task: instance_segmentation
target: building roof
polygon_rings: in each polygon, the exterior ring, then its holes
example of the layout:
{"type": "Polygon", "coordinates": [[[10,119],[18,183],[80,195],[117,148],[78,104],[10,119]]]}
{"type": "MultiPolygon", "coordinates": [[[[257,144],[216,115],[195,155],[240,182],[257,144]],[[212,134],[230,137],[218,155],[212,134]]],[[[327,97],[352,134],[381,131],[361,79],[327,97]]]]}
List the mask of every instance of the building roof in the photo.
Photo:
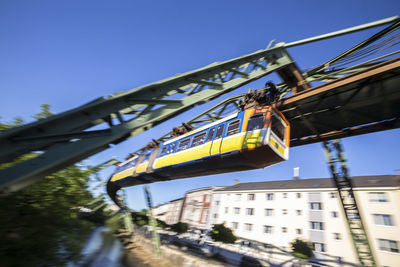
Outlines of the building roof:
{"type": "MultiPolygon", "coordinates": [[[[238,191],[261,190],[269,190],[292,189],[303,189],[326,188],[335,188],[334,182],[332,178],[317,178],[315,179],[307,179],[289,180],[269,181],[259,182],[241,183],[231,186],[225,187],[215,191],[238,191]]],[[[358,176],[352,177],[353,184],[353,188],[390,187],[400,187],[400,181],[399,176],[391,175],[382,175],[380,176],[358,176]]]]}
{"type": "Polygon", "coordinates": [[[221,186],[209,186],[211,187],[206,187],[198,188],[190,190],[187,191],[186,194],[191,193],[202,191],[213,190],[218,190],[218,189],[223,187],[221,186]]]}

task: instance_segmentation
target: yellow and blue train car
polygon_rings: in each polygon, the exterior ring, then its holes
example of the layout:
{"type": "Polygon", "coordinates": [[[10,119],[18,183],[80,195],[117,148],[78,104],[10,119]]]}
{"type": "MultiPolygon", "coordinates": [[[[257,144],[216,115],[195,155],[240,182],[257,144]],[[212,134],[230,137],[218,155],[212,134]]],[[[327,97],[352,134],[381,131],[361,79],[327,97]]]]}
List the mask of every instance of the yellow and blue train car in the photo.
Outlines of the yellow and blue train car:
{"type": "Polygon", "coordinates": [[[111,177],[108,183],[108,190],[114,190],[123,187],[158,181],[168,180],[246,170],[266,167],[288,159],[289,153],[290,125],[279,111],[270,106],[261,106],[232,114],[222,119],[206,125],[160,144],[160,146],[149,150],[122,163],[111,177]]]}

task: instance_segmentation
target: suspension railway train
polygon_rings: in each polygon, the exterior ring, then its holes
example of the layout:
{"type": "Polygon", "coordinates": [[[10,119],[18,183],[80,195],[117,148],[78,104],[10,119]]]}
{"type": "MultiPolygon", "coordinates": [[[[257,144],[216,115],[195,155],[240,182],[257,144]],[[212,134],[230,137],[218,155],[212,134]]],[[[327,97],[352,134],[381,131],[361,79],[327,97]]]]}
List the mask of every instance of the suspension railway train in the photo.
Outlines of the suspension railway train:
{"type": "Polygon", "coordinates": [[[120,164],[109,180],[107,186],[108,194],[115,200],[116,191],[123,187],[160,181],[230,172],[262,168],[288,159],[289,149],[290,125],[280,112],[270,106],[262,106],[244,110],[230,115],[222,119],[186,133],[162,143],[158,147],[148,150],[142,154],[131,158],[120,164]]]}

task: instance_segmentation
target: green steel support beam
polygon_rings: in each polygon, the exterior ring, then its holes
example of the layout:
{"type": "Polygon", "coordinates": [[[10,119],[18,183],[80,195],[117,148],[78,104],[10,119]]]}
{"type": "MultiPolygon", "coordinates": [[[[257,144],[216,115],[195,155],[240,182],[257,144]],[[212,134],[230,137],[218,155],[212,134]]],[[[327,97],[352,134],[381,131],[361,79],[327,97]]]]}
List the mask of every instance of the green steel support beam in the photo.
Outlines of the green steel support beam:
{"type": "Polygon", "coordinates": [[[152,228],[153,234],[153,238],[154,248],[157,256],[160,257],[161,255],[161,249],[160,238],[157,229],[157,224],[156,220],[153,215],[152,208],[152,199],[149,187],[150,186],[146,185],[144,187],[144,191],[147,205],[149,209],[148,213],[150,224],[150,225],[152,228]]]}
{"type": "Polygon", "coordinates": [[[336,37],[347,34],[352,33],[363,30],[369,29],[375,27],[384,25],[392,23],[399,21],[399,17],[398,16],[395,16],[388,18],[369,23],[364,24],[357,26],[329,33],[309,38],[289,43],[283,45],[287,48],[293,47],[310,43],[336,37]]]}
{"type": "Polygon", "coordinates": [[[360,212],[358,208],[356,195],[354,194],[352,182],[349,176],[347,165],[343,150],[339,139],[323,142],[323,145],[330,171],[337,189],[346,219],[356,252],[359,261],[362,266],[374,267],[378,266],[374,257],[374,254],[369,243],[369,239],[360,212]]]}
{"type": "Polygon", "coordinates": [[[106,97],[99,98],[80,107],[4,132],[0,134],[0,163],[9,162],[24,154],[39,151],[41,152],[34,158],[0,171],[0,187],[3,193],[17,190],[33,183],[51,173],[108,148],[110,144],[116,144],[128,138],[136,135],[199,104],[204,103],[273,72],[289,65],[294,62],[283,47],[260,50],[251,54],[223,62],[214,63],[206,67],[179,75],[125,92],[106,97]],[[104,123],[107,129],[99,131],[91,131],[91,127],[104,123]],[[239,70],[247,74],[239,77],[232,69],[239,70]],[[270,58],[275,60],[269,63],[270,58]]]}

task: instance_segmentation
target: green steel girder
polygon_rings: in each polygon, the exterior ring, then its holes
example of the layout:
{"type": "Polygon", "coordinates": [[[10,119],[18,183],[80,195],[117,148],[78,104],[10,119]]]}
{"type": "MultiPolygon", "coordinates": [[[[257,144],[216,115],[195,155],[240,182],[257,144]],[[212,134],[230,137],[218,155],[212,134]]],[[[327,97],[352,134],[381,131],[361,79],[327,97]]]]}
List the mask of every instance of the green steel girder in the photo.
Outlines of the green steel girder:
{"type": "Polygon", "coordinates": [[[8,162],[23,154],[41,151],[36,157],[0,171],[0,187],[3,192],[15,191],[36,181],[51,173],[101,151],[107,148],[111,144],[115,144],[140,133],[196,105],[204,103],[266,75],[290,65],[293,61],[284,48],[279,46],[270,49],[260,50],[254,53],[223,62],[215,63],[200,69],[182,74],[125,92],[102,98],[97,99],[77,108],[4,132],[0,134],[0,163],[8,162]],[[106,129],[102,130],[90,129],[98,124],[106,124],[106,129]]]}

